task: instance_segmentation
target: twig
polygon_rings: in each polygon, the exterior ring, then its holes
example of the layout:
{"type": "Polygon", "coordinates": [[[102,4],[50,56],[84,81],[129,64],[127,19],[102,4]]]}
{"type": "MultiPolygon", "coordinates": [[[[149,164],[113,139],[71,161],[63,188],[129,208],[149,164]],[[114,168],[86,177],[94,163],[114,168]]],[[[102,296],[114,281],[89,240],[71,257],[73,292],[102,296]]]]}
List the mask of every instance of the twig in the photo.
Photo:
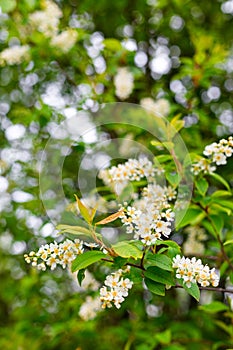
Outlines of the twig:
{"type": "MultiPolygon", "coordinates": [[[[225,288],[209,287],[205,287],[199,286],[199,289],[202,290],[214,291],[224,293],[229,293],[233,294],[233,290],[225,288]]],[[[175,285],[174,288],[184,288],[180,285],[175,285]]]]}

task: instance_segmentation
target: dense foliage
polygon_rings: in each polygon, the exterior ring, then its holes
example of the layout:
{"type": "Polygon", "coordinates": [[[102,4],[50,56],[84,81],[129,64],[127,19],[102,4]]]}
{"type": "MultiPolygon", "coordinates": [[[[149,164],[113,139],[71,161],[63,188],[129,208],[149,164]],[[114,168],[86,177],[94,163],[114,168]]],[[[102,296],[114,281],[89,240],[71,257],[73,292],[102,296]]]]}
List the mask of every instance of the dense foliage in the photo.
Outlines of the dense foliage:
{"type": "Polygon", "coordinates": [[[6,349],[101,349],[171,350],[230,349],[233,345],[233,297],[232,164],[233,101],[232,32],[233,1],[135,1],[95,2],[91,0],[77,1],[0,0],[0,233],[0,279],[0,346],[6,349]]]}

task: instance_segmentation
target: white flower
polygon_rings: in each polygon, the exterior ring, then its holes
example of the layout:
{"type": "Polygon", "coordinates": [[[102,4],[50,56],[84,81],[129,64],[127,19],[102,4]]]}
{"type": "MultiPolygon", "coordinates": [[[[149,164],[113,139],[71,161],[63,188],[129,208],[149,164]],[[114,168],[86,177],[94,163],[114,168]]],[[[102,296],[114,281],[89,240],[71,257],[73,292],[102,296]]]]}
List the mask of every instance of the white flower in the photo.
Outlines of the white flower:
{"type": "Polygon", "coordinates": [[[50,267],[52,271],[59,265],[65,268],[70,265],[77,255],[82,254],[84,250],[83,247],[83,242],[78,239],[72,241],[68,239],[59,244],[56,242],[44,245],[40,247],[37,253],[31,251],[29,254],[25,254],[24,258],[27,263],[32,263],[32,266],[36,267],[40,270],[44,271],[46,269],[46,265],[50,267]],[[40,261],[38,265],[38,260],[40,261]]]}
{"type": "Polygon", "coordinates": [[[45,36],[50,37],[56,35],[58,31],[59,21],[62,16],[62,12],[58,6],[53,2],[49,0],[46,0],[44,4],[45,9],[43,10],[45,11],[37,11],[33,13],[29,16],[29,19],[31,23],[38,31],[42,32],[45,36]]]}
{"type": "Polygon", "coordinates": [[[101,306],[100,299],[99,297],[92,298],[94,297],[88,296],[87,296],[79,311],[79,315],[82,319],[86,321],[94,319],[99,311],[101,310],[101,306]]]}
{"type": "Polygon", "coordinates": [[[0,54],[0,65],[8,64],[9,65],[13,65],[22,63],[23,61],[28,59],[29,55],[29,47],[28,45],[20,46],[15,45],[2,51],[0,54]]]}
{"type": "Polygon", "coordinates": [[[134,85],[134,78],[131,72],[125,67],[123,68],[119,68],[115,77],[114,78],[114,84],[116,89],[115,93],[116,95],[120,100],[124,100],[128,98],[132,92],[134,85]]]}
{"type": "Polygon", "coordinates": [[[128,296],[128,290],[132,288],[133,284],[133,282],[129,280],[129,278],[124,279],[123,276],[120,280],[121,275],[125,273],[129,272],[129,267],[125,267],[127,268],[124,270],[120,269],[114,273],[111,273],[113,274],[107,276],[105,280],[105,286],[103,286],[100,290],[100,299],[102,304],[102,308],[107,308],[105,307],[111,308],[113,303],[115,307],[119,309],[121,305],[121,303],[125,300],[124,298],[128,296]]]}
{"type": "Polygon", "coordinates": [[[177,255],[173,260],[172,267],[176,269],[176,276],[178,279],[182,279],[189,289],[192,283],[197,282],[203,287],[208,287],[211,283],[215,288],[219,283],[219,276],[215,273],[215,269],[210,270],[209,266],[203,265],[200,259],[196,260],[195,256],[191,259],[183,257],[177,255]]]}
{"type": "Polygon", "coordinates": [[[225,165],[227,163],[226,158],[226,156],[222,153],[215,153],[213,157],[213,162],[214,162],[218,165],[225,165]]]}
{"type": "Polygon", "coordinates": [[[169,114],[170,110],[170,106],[169,102],[165,99],[161,98],[156,101],[149,97],[147,98],[145,98],[141,99],[140,104],[140,105],[148,111],[156,115],[157,116],[166,116],[169,114]]]}
{"type": "Polygon", "coordinates": [[[51,41],[51,46],[53,46],[60,49],[62,52],[67,53],[75,44],[77,40],[78,35],[76,31],[72,29],[67,29],[69,30],[64,31],[56,36],[53,37],[51,41]]]}

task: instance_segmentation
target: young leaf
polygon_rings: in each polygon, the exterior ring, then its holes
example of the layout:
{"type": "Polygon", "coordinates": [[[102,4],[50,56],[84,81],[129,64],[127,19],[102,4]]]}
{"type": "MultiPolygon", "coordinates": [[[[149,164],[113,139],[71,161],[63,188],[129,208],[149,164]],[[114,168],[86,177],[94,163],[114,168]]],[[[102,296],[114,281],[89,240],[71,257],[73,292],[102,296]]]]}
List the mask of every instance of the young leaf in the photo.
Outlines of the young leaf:
{"type": "Polygon", "coordinates": [[[210,196],[213,198],[232,196],[232,193],[228,191],[223,190],[219,190],[215,192],[210,196]]]}
{"type": "Polygon", "coordinates": [[[126,241],[121,241],[123,242],[119,242],[114,245],[112,245],[112,247],[116,253],[120,256],[124,258],[128,258],[141,259],[143,255],[143,252],[134,245],[126,241]]]}
{"type": "Polygon", "coordinates": [[[206,213],[199,208],[189,208],[186,213],[182,220],[181,221],[177,226],[177,229],[179,229],[183,227],[188,225],[189,224],[193,225],[199,223],[206,215],[206,213]]]}
{"type": "Polygon", "coordinates": [[[78,271],[77,277],[80,287],[83,280],[85,277],[85,269],[82,269],[78,271]]]}
{"type": "Polygon", "coordinates": [[[209,185],[206,179],[205,178],[202,178],[198,179],[195,183],[198,190],[201,195],[203,196],[205,195],[209,185]]]}
{"type": "Polygon", "coordinates": [[[76,199],[80,212],[84,219],[87,223],[91,223],[91,214],[90,214],[88,209],[81,201],[77,196],[78,195],[74,195],[76,199]]]}
{"type": "Polygon", "coordinates": [[[171,273],[162,269],[158,267],[149,267],[145,272],[144,274],[145,276],[146,277],[156,282],[158,282],[167,285],[174,285],[174,279],[171,273]]]}
{"type": "Polygon", "coordinates": [[[90,265],[100,260],[106,256],[107,255],[100,251],[91,250],[93,251],[88,251],[84,253],[77,256],[75,260],[73,260],[72,265],[72,269],[71,267],[72,272],[76,272],[75,271],[84,269],[90,265]]]}
{"type": "Polygon", "coordinates": [[[91,231],[83,227],[79,226],[65,225],[61,224],[57,226],[56,225],[56,229],[61,231],[61,233],[65,233],[65,232],[76,235],[85,235],[90,237],[91,235],[91,231]]]}
{"type": "Polygon", "coordinates": [[[146,279],[144,280],[147,287],[151,292],[157,295],[164,296],[165,294],[165,285],[160,283],[158,283],[148,278],[144,278],[146,279]]]}
{"type": "Polygon", "coordinates": [[[119,218],[122,214],[122,211],[118,211],[118,212],[111,215],[100,221],[95,224],[98,225],[104,225],[108,223],[112,222],[119,218]]]}
{"type": "Polygon", "coordinates": [[[230,188],[229,184],[227,182],[223,177],[216,173],[209,173],[208,175],[212,177],[216,180],[221,183],[226,187],[228,191],[231,191],[230,188]]]}

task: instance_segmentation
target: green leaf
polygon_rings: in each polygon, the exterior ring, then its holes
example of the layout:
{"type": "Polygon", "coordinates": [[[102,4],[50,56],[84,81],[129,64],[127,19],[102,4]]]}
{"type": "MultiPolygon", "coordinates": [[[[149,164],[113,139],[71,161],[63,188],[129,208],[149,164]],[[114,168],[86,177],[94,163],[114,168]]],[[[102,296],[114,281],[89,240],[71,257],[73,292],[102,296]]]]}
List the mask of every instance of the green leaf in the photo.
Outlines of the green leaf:
{"type": "MultiPolygon", "coordinates": [[[[232,327],[231,323],[230,325],[228,325],[224,322],[220,320],[215,320],[214,323],[220,328],[230,335],[232,338],[232,327]]],[[[232,350],[232,348],[228,348],[227,350],[232,350]]]]}
{"type": "Polygon", "coordinates": [[[210,233],[216,238],[217,236],[216,232],[214,228],[211,223],[207,220],[203,220],[202,222],[202,226],[210,233]]]}
{"type": "Polygon", "coordinates": [[[177,173],[173,172],[173,173],[168,172],[167,174],[166,172],[166,178],[170,184],[174,187],[177,187],[181,179],[181,176],[177,173]]]}
{"type": "Polygon", "coordinates": [[[117,52],[121,50],[122,50],[122,46],[120,41],[116,39],[112,38],[108,38],[104,40],[103,43],[105,47],[106,48],[112,51],[117,52]]]}
{"type": "Polygon", "coordinates": [[[157,295],[164,296],[165,294],[165,285],[160,283],[158,283],[148,278],[145,278],[145,283],[148,289],[153,293],[157,295]]]}
{"type": "Polygon", "coordinates": [[[213,198],[217,197],[221,197],[232,196],[232,193],[228,191],[223,190],[219,190],[215,192],[210,196],[213,198]]]}
{"type": "Polygon", "coordinates": [[[145,272],[144,274],[145,276],[146,277],[156,282],[158,282],[167,285],[175,285],[174,280],[174,279],[171,273],[162,269],[158,267],[149,267],[145,272]]]}
{"type": "Polygon", "coordinates": [[[216,215],[210,214],[209,217],[211,221],[213,226],[219,235],[221,234],[224,224],[224,221],[221,215],[216,215]]]}
{"type": "Polygon", "coordinates": [[[216,180],[224,185],[228,190],[229,191],[231,191],[230,188],[229,184],[227,182],[223,177],[216,173],[209,173],[208,176],[210,176],[214,178],[216,180]]]}
{"type": "Polygon", "coordinates": [[[212,203],[209,207],[210,210],[208,211],[213,212],[214,210],[215,214],[217,212],[223,212],[227,214],[229,216],[230,216],[232,212],[231,209],[224,207],[219,204],[212,202],[212,203]]]}
{"type": "Polygon", "coordinates": [[[196,283],[192,283],[190,288],[188,288],[186,284],[182,282],[181,284],[188,294],[190,295],[198,301],[199,301],[200,297],[200,291],[196,283]]]}
{"type": "Polygon", "coordinates": [[[224,245],[226,245],[233,244],[233,238],[232,240],[227,240],[225,243],[224,241],[224,245]]]}
{"type": "Polygon", "coordinates": [[[199,306],[199,309],[206,312],[211,313],[215,313],[229,310],[229,307],[223,303],[219,301],[214,301],[209,304],[199,306]]]}
{"type": "Polygon", "coordinates": [[[56,225],[56,229],[63,232],[60,233],[65,233],[65,232],[76,235],[85,235],[91,237],[91,231],[83,227],[79,226],[65,225],[61,224],[57,226],[56,225]]]}
{"type": "Polygon", "coordinates": [[[215,199],[215,203],[216,203],[224,207],[231,209],[233,212],[233,202],[231,200],[215,199]]]}
{"type": "Polygon", "coordinates": [[[198,208],[189,208],[183,218],[177,226],[177,229],[179,229],[183,227],[189,225],[187,224],[194,225],[195,225],[202,221],[206,214],[202,209],[198,208]]]}
{"type": "Polygon", "coordinates": [[[143,255],[143,252],[134,245],[126,241],[122,241],[112,245],[112,247],[117,254],[121,257],[126,258],[141,259],[143,255]]]}
{"type": "Polygon", "coordinates": [[[146,257],[147,265],[150,266],[156,266],[164,270],[171,271],[173,271],[172,264],[172,263],[171,259],[167,256],[163,254],[156,254],[156,255],[149,252],[146,257]]]}
{"type": "Polygon", "coordinates": [[[168,329],[164,331],[156,334],[155,337],[155,339],[159,341],[160,343],[165,345],[170,343],[171,341],[171,331],[172,330],[168,329]]]}
{"type": "Polygon", "coordinates": [[[161,163],[159,164],[164,163],[173,159],[171,155],[169,154],[170,155],[164,154],[160,155],[159,155],[154,158],[155,162],[155,164],[159,163],[161,163]]]}
{"type": "Polygon", "coordinates": [[[0,0],[0,5],[2,12],[6,13],[10,12],[14,10],[17,4],[16,0],[0,0]]]}
{"type": "Polygon", "coordinates": [[[202,178],[198,179],[195,183],[198,190],[201,195],[204,196],[206,193],[209,185],[206,179],[205,178],[202,178]]]}
{"type": "Polygon", "coordinates": [[[85,269],[82,269],[78,271],[77,277],[80,287],[83,280],[85,277],[85,269]]]}
{"type": "Polygon", "coordinates": [[[72,272],[76,272],[75,271],[84,269],[90,265],[100,260],[105,257],[106,257],[106,254],[105,254],[100,251],[96,251],[92,250],[93,251],[88,251],[82,254],[78,255],[74,261],[72,263],[72,269],[71,267],[72,272]]]}

